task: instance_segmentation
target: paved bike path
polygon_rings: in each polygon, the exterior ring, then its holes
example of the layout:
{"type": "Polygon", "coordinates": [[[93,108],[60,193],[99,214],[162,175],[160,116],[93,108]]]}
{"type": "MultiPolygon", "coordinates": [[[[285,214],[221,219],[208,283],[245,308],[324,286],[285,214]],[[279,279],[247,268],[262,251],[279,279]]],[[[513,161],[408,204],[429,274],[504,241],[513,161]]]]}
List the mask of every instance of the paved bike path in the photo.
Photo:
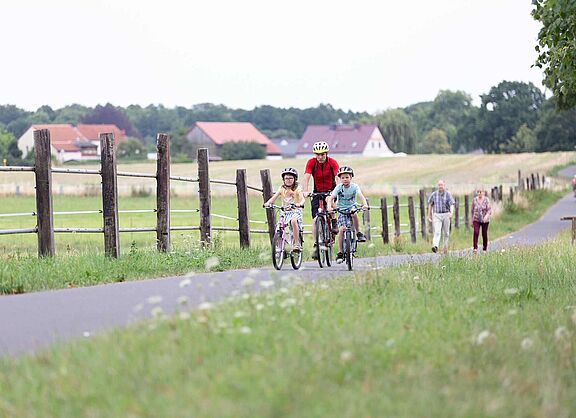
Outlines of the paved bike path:
{"type": "MultiPolygon", "coordinates": [[[[183,296],[188,297],[188,307],[195,307],[202,302],[222,300],[239,291],[258,291],[262,289],[260,282],[291,277],[296,274],[303,279],[311,282],[347,274],[346,264],[342,264],[321,270],[315,262],[304,263],[300,271],[294,272],[287,261],[285,268],[280,273],[269,267],[249,270],[236,270],[213,273],[200,273],[192,275],[109,284],[90,287],[49,291],[18,295],[0,296],[0,355],[15,354],[39,349],[55,342],[88,337],[103,330],[125,326],[135,321],[150,317],[154,308],[161,307],[165,313],[174,313],[178,308],[177,300],[183,296]],[[255,281],[252,285],[246,287],[246,281],[255,281]]],[[[550,238],[569,226],[569,222],[560,221],[560,217],[576,214],[576,199],[570,195],[563,198],[546,211],[541,219],[517,232],[491,243],[490,250],[519,245],[532,245],[550,238]]],[[[404,263],[437,260],[440,256],[436,254],[420,254],[416,255],[395,255],[355,260],[355,270],[370,269],[378,267],[399,265],[404,263]]],[[[454,255],[466,255],[469,251],[455,251],[454,255]]]]}

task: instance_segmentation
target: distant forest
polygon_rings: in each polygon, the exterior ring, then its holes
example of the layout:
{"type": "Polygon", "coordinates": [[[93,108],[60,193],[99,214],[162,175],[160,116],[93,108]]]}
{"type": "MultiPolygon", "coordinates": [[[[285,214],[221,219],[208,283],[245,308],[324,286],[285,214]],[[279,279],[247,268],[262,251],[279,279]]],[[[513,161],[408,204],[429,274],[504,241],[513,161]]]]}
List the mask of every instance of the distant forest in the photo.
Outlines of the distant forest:
{"type": "Polygon", "coordinates": [[[167,108],[161,105],[119,107],[109,103],[92,108],[76,104],[57,109],[45,105],[32,112],[10,105],[0,105],[0,158],[7,158],[11,164],[28,157],[19,153],[15,141],[33,124],[71,123],[112,123],[124,130],[133,140],[125,151],[128,158],[135,149],[152,150],[157,132],[171,133],[174,154],[188,155],[192,151],[183,137],[196,121],[235,121],[250,122],[271,138],[300,138],[308,125],[322,125],[338,123],[377,123],[390,147],[394,152],[419,153],[465,153],[478,150],[489,153],[505,153],[574,150],[576,145],[576,109],[558,110],[553,96],[549,99],[532,83],[503,81],[480,97],[480,106],[475,106],[470,95],[462,91],[441,90],[432,101],[417,103],[404,108],[390,109],[374,114],[336,109],[328,104],[306,109],[260,106],[251,110],[237,109],[209,103],[195,105],[190,108],[183,107],[167,108]]]}

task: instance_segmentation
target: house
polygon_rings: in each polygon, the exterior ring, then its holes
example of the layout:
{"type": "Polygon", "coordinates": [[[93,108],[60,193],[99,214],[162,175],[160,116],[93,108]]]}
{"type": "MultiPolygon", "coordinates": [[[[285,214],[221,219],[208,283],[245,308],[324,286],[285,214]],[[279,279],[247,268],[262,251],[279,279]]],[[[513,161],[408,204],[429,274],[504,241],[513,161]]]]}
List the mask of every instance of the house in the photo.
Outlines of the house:
{"type": "Polygon", "coordinates": [[[271,140],[281,151],[283,158],[296,158],[296,153],[300,139],[298,138],[276,138],[271,140]]]}
{"type": "Polygon", "coordinates": [[[394,156],[394,152],[389,149],[381,132],[376,124],[339,124],[329,125],[312,125],[308,126],[298,144],[297,153],[297,157],[309,157],[312,152],[312,147],[315,142],[320,141],[324,141],[328,143],[330,148],[330,154],[336,154],[342,156],[394,156]]]}
{"type": "Polygon", "coordinates": [[[18,140],[18,146],[25,156],[34,146],[34,130],[48,129],[50,133],[50,138],[52,153],[60,162],[64,162],[72,160],[94,160],[100,158],[100,146],[99,133],[113,133],[116,145],[122,140],[126,139],[126,133],[114,125],[108,124],[97,124],[93,125],[81,124],[75,127],[69,124],[45,124],[43,125],[32,125],[18,140]]]}
{"type": "Polygon", "coordinates": [[[255,142],[261,145],[266,151],[267,159],[282,159],[281,150],[265,135],[248,122],[196,122],[193,128],[187,134],[187,139],[199,148],[200,147],[208,148],[211,159],[220,159],[220,151],[223,144],[230,142],[255,142]]]}

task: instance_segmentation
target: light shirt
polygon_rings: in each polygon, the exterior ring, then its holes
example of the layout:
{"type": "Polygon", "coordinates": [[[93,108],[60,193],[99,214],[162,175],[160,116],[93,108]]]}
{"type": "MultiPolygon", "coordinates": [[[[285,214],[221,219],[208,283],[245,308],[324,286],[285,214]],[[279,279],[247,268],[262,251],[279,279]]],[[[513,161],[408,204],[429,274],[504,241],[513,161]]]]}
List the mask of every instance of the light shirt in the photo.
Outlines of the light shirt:
{"type": "Polygon", "coordinates": [[[350,210],[355,205],[357,193],[361,190],[358,185],[354,183],[350,183],[349,187],[345,187],[343,183],[339,183],[332,192],[332,196],[337,199],[336,202],[336,207],[339,209],[350,210]]]}
{"type": "Polygon", "coordinates": [[[279,190],[280,196],[283,200],[283,206],[287,206],[291,204],[299,205],[304,199],[302,190],[300,186],[299,186],[294,190],[281,186],[279,190]]]}

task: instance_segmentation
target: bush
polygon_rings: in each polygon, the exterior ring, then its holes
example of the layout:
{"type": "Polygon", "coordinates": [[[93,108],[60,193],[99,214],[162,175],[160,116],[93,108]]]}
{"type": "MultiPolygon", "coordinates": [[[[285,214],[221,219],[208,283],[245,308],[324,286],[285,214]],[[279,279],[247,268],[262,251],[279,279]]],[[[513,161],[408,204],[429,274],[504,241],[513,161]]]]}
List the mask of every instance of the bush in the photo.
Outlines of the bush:
{"type": "Polygon", "coordinates": [[[262,159],[266,158],[266,151],[264,146],[255,142],[230,142],[222,145],[220,152],[221,160],[239,160],[262,159]]]}

